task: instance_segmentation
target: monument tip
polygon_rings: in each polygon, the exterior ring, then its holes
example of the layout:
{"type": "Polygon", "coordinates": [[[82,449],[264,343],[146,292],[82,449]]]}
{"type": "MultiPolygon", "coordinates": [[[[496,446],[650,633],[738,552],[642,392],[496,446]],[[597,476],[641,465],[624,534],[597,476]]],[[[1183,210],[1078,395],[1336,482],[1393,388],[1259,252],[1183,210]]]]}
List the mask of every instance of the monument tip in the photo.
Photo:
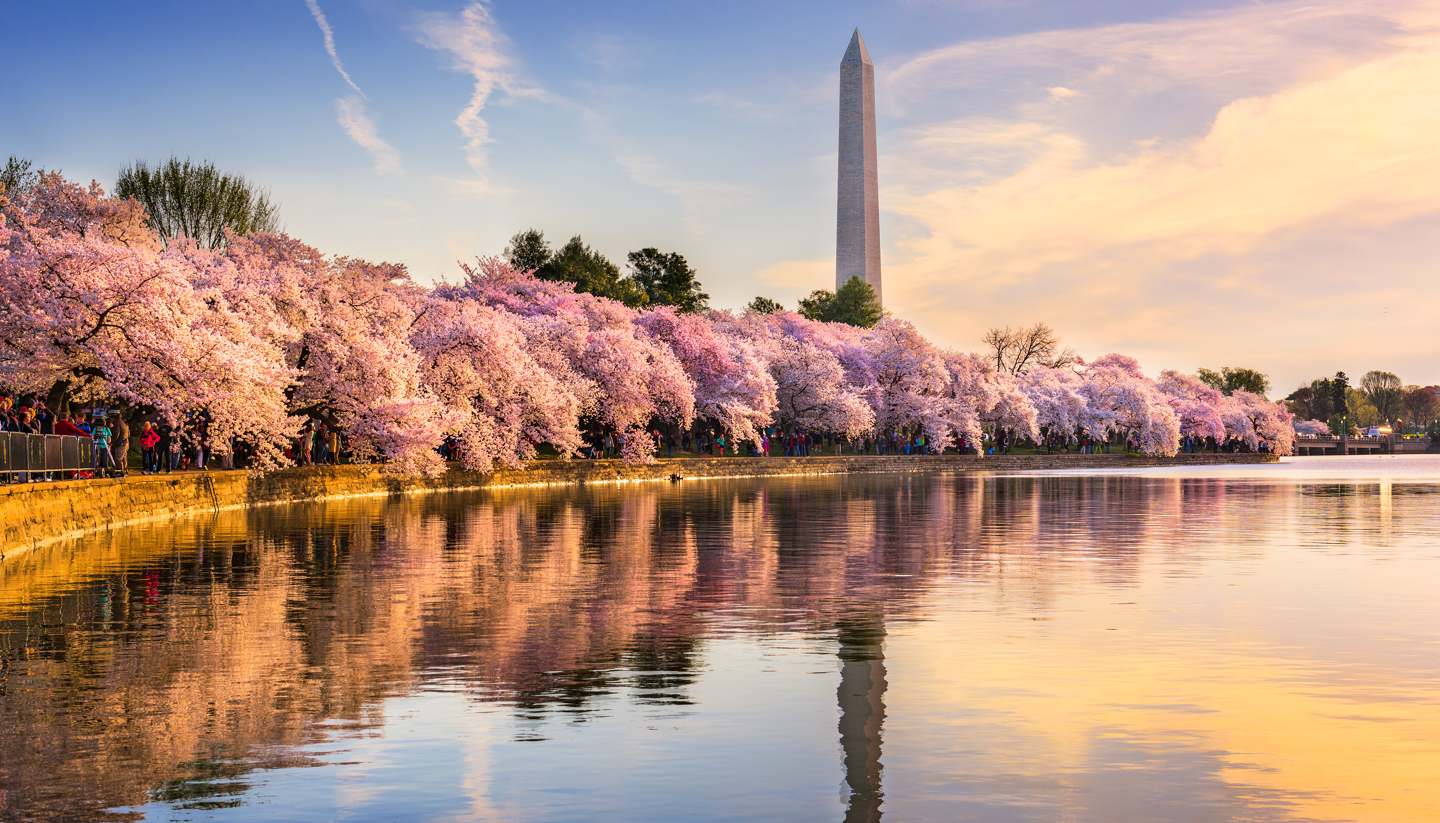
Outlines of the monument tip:
{"type": "Polygon", "coordinates": [[[841,64],[857,62],[867,64],[871,63],[869,53],[857,26],[853,33],[841,64]]]}

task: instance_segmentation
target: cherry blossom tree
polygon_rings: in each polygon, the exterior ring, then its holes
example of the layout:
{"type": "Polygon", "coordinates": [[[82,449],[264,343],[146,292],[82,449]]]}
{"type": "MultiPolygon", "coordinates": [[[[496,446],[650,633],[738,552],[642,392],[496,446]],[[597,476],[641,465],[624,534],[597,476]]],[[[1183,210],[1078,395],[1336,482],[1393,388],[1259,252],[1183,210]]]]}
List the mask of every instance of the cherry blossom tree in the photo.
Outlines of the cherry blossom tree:
{"type": "Polygon", "coordinates": [[[357,460],[384,460],[401,472],[435,474],[444,468],[436,449],[453,422],[445,406],[421,381],[422,358],[409,336],[426,303],[425,291],[411,281],[403,266],[345,258],[326,259],[315,249],[283,235],[251,235],[231,238],[225,254],[236,266],[232,288],[249,294],[257,316],[268,318],[263,328],[286,342],[287,359],[298,378],[285,388],[289,411],[294,416],[321,421],[345,432],[349,449],[357,460]]]}
{"type": "Polygon", "coordinates": [[[770,370],[777,387],[777,421],[788,430],[834,433],[848,439],[858,437],[874,428],[875,415],[870,403],[846,381],[845,371],[834,354],[808,341],[785,337],[777,341],[770,360],[770,370]]]}
{"type": "Polygon", "coordinates": [[[975,416],[973,422],[961,412],[965,402],[952,396],[948,390],[949,376],[943,356],[907,322],[886,317],[868,334],[870,364],[867,369],[874,376],[867,395],[875,412],[876,429],[882,433],[921,433],[939,451],[955,442],[952,432],[978,426],[978,417],[969,406],[962,411],[975,416]]]}
{"type": "Polygon", "coordinates": [[[1212,438],[1217,444],[1225,442],[1226,436],[1225,424],[1220,412],[1224,395],[1220,391],[1201,381],[1198,377],[1171,370],[1163,371],[1157,386],[1166,397],[1179,420],[1181,436],[1202,442],[1212,438]]]}
{"type": "Polygon", "coordinates": [[[983,425],[989,425],[999,437],[1017,437],[1034,441],[1040,439],[1041,433],[1036,409],[1014,375],[996,369],[993,364],[974,353],[945,353],[945,362],[949,377],[949,412],[952,429],[971,449],[979,450],[983,425]]]}
{"type": "Polygon", "coordinates": [[[1081,429],[1096,440],[1105,441],[1118,434],[1130,445],[1148,454],[1172,456],[1179,450],[1180,422],[1165,396],[1145,376],[1134,359],[1124,355],[1110,354],[1086,366],[1082,375],[1080,393],[1086,400],[1085,414],[1081,421],[1081,429]]]}
{"type": "Polygon", "coordinates": [[[1262,396],[1243,390],[1238,390],[1223,399],[1222,414],[1229,439],[1240,442],[1253,451],[1266,450],[1277,455],[1288,455],[1293,453],[1295,435],[1294,416],[1281,404],[1272,402],[1262,396]]]}
{"type": "Polygon", "coordinates": [[[1082,381],[1078,374],[1068,368],[1050,368],[1041,366],[1032,368],[1020,376],[1020,388],[1034,409],[1041,440],[1048,445],[1062,445],[1074,442],[1087,416],[1087,400],[1080,390],[1082,381]]]}
{"type": "Polygon", "coordinates": [[[466,279],[454,292],[531,319],[525,326],[539,348],[551,350],[555,356],[548,364],[556,375],[579,386],[583,416],[614,432],[620,440],[622,456],[631,461],[652,459],[656,443],[647,428],[656,418],[689,427],[695,415],[695,388],[675,352],[640,329],[637,312],[613,300],[575,292],[567,283],[541,281],[496,258],[483,258],[474,265],[462,266],[466,279]]]}
{"type": "Polygon", "coordinates": [[[650,337],[667,345],[674,353],[694,385],[696,413],[700,418],[714,421],[736,441],[760,442],[760,430],[770,423],[777,405],[775,380],[753,346],[740,335],[726,332],[725,327],[699,315],[678,313],[671,307],[662,307],[641,314],[636,322],[650,337]]]}
{"type": "Polygon", "coordinates": [[[412,332],[412,339],[421,356],[424,384],[452,411],[448,433],[465,468],[488,473],[498,464],[513,467],[536,456],[538,447],[549,444],[563,456],[573,455],[581,445],[579,422],[581,399],[534,357],[518,316],[462,296],[432,297],[412,332]]]}
{"type": "Polygon", "coordinates": [[[145,226],[143,211],[136,204],[107,198],[96,183],[85,189],[47,171],[29,191],[4,207],[7,229],[0,278],[0,382],[20,391],[48,394],[56,406],[71,400],[119,404],[127,409],[150,409],[176,424],[192,411],[208,415],[210,437],[221,447],[237,437],[253,446],[260,465],[275,465],[294,430],[284,412],[283,388],[292,379],[280,349],[259,335],[221,292],[196,281],[188,250],[166,251],[145,226]]]}

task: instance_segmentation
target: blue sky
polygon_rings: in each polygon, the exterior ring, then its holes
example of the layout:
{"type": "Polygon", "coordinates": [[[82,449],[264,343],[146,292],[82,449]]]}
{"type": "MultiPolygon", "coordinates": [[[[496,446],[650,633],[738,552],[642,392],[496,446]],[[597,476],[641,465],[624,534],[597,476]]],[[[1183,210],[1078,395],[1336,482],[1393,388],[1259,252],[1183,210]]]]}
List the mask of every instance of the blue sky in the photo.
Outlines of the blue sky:
{"type": "Polygon", "coordinates": [[[1268,370],[1281,386],[1336,369],[1392,368],[1412,382],[1440,382],[1433,298],[1412,299],[1433,289],[1440,164],[1434,85],[1440,13],[1432,0],[1310,3],[1059,2],[1016,0],[774,3],[344,2],[267,0],[251,3],[0,3],[9,28],[46,35],[9,38],[0,149],[108,186],[123,162],[175,154],[208,159],[266,185],[281,205],[285,229],[329,252],[404,262],[421,281],[455,274],[454,260],[499,251],[515,230],[535,225],[557,241],[577,232],[617,260],[643,244],[678,250],[695,262],[717,306],[738,307],[758,293],[788,301],[831,282],[833,265],[836,71],[852,27],[860,27],[877,65],[882,222],[889,307],[947,345],[974,348],[986,326],[1047,320],[1086,355],[1131,351],[1152,371],[1241,361],[1268,370]],[[327,52],[320,19],[331,29],[338,66],[327,52]]]}

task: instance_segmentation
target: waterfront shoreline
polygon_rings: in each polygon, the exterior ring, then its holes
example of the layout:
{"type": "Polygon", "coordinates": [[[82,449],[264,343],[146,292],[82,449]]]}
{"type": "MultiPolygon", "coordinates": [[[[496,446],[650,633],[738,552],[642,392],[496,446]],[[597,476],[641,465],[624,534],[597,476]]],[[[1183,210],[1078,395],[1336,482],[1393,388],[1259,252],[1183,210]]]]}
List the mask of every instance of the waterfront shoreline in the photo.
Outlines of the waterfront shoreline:
{"type": "Polygon", "coordinates": [[[161,519],[245,508],[361,497],[399,496],[463,490],[667,481],[677,476],[685,480],[928,472],[1001,473],[1071,469],[1132,468],[1160,466],[1253,464],[1275,462],[1274,454],[1187,453],[1171,458],[1138,455],[1061,453],[999,456],[951,455],[932,456],[698,457],[664,458],[648,464],[629,464],[616,460],[543,460],[486,474],[453,470],[437,478],[401,477],[367,465],[297,467],[261,475],[242,470],[129,476],[117,478],[0,485],[0,561],[66,540],[161,519]]]}

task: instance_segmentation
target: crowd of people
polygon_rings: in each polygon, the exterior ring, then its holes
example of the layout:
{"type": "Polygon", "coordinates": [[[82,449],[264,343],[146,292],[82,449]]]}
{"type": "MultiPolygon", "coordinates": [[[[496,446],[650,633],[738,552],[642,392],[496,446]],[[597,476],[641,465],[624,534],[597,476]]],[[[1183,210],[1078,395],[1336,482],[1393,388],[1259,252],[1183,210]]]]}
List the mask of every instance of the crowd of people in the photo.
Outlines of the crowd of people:
{"type": "MultiPolygon", "coordinates": [[[[209,442],[207,414],[189,414],[180,425],[172,425],[161,417],[140,415],[134,430],[124,414],[97,407],[76,411],[53,412],[40,397],[0,395],[0,433],[67,436],[87,439],[92,445],[90,465],[76,470],[27,472],[25,477],[10,477],[39,482],[63,477],[80,479],[125,475],[138,464],[141,474],[156,474],[193,470],[246,468],[248,463],[246,444],[237,442],[218,449],[209,442]]],[[[347,462],[342,433],[333,426],[312,422],[305,425],[286,455],[298,466],[347,462]]]]}
{"type": "MultiPolygon", "coordinates": [[[[93,476],[97,473],[114,473],[119,470],[114,455],[116,435],[109,416],[102,411],[92,411],[75,414],[66,411],[54,412],[39,398],[17,398],[0,395],[0,432],[9,432],[40,435],[55,435],[84,438],[92,442],[94,459],[92,467],[78,471],[79,476],[93,476]]],[[[57,473],[31,474],[27,479],[53,479],[57,473]]]]}

